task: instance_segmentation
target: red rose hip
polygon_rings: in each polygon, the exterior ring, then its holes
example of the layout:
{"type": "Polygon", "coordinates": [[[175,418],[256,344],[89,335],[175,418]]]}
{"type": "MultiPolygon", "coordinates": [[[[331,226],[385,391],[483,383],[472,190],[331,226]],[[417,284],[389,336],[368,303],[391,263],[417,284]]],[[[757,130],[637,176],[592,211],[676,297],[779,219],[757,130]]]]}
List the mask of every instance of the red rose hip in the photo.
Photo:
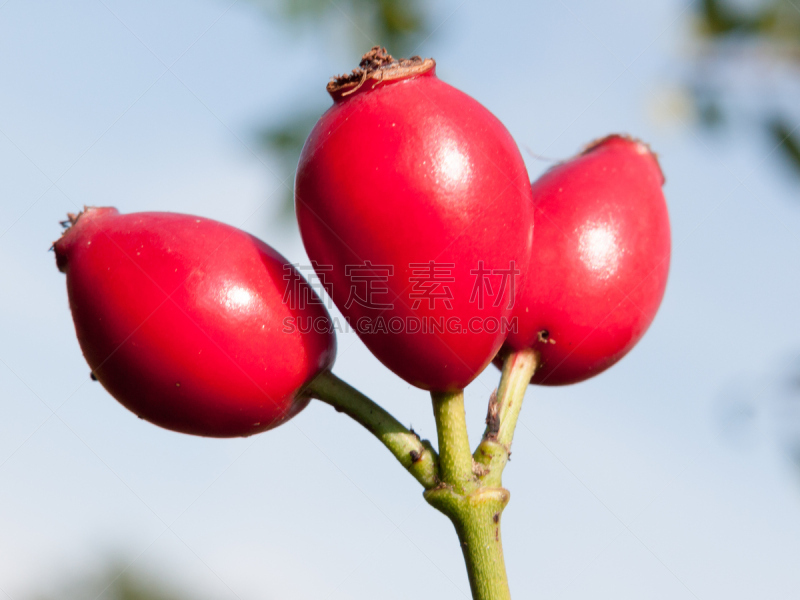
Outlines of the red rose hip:
{"type": "Polygon", "coordinates": [[[504,322],[510,321],[513,282],[527,266],[532,241],[533,211],[527,171],[517,147],[505,127],[477,101],[435,77],[435,61],[416,58],[398,61],[375,47],[352,75],[334,79],[327,87],[335,102],[314,127],[302,151],[296,178],[296,210],[304,245],[320,276],[328,282],[333,300],[374,355],[399,376],[417,387],[435,391],[450,391],[465,387],[492,360],[505,338],[504,322]]]}
{"type": "Polygon", "coordinates": [[[313,291],[282,256],[261,241],[233,227],[204,218],[170,213],[139,213],[123,215],[113,208],[86,208],[54,245],[59,270],[66,273],[69,300],[79,344],[94,375],[117,400],[141,417],[163,427],[186,433],[214,437],[247,436],[280,425],[305,407],[309,400],[299,392],[317,373],[332,366],[335,356],[335,342],[324,307],[315,303],[313,291]],[[295,327],[298,318],[314,321],[314,326],[295,327]]]}
{"type": "Polygon", "coordinates": [[[645,144],[623,136],[612,135],[593,144],[578,156],[552,168],[532,185],[537,226],[528,275],[514,305],[519,330],[509,335],[505,351],[532,347],[539,352],[539,366],[532,379],[533,383],[552,385],[575,383],[596,375],[620,360],[641,338],[653,320],[664,294],[670,261],[670,230],[667,209],[662,190],[664,179],[656,158],[645,144]]]}

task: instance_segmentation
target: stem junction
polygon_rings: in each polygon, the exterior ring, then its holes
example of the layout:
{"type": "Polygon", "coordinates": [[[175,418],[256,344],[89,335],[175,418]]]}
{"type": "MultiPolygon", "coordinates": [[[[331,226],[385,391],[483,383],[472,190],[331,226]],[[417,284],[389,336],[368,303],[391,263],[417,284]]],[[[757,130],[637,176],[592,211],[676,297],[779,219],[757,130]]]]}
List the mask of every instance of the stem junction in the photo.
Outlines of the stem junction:
{"type": "Polygon", "coordinates": [[[537,366],[538,358],[533,349],[510,353],[505,359],[498,390],[491,395],[484,434],[476,450],[471,452],[467,433],[463,391],[431,393],[439,447],[438,455],[429,442],[421,439],[376,403],[328,371],[323,372],[307,386],[305,393],[330,405],[354,419],[379,439],[396,458],[423,486],[426,501],[449,518],[455,527],[462,548],[474,600],[511,600],[504,560],[500,531],[500,519],[511,495],[502,486],[502,473],[509,459],[512,440],[526,389],[537,366]]]}

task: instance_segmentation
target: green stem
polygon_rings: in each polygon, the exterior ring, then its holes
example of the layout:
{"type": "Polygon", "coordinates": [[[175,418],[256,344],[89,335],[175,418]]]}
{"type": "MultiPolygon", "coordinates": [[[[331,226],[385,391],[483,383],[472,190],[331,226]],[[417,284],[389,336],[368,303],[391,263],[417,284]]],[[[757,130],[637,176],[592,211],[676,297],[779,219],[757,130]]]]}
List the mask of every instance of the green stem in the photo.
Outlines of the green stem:
{"type": "Polygon", "coordinates": [[[499,387],[496,394],[490,400],[487,417],[487,426],[481,442],[474,454],[473,458],[480,467],[482,485],[493,487],[501,487],[501,476],[510,455],[510,448],[526,390],[538,365],[538,358],[533,350],[529,349],[509,354],[505,359],[499,387]]]}
{"type": "Polygon", "coordinates": [[[505,360],[497,397],[499,425],[496,437],[496,441],[510,448],[526,390],[537,367],[537,356],[534,350],[529,349],[512,353],[505,360]]]}
{"type": "Polygon", "coordinates": [[[428,490],[438,485],[437,470],[437,455],[427,440],[420,440],[416,434],[406,428],[390,414],[366,396],[329,371],[325,371],[316,377],[308,386],[306,391],[309,395],[330,405],[338,411],[345,413],[363,426],[380,440],[406,469],[428,490]]]}
{"type": "Polygon", "coordinates": [[[429,503],[450,518],[456,530],[462,548],[474,600],[511,600],[504,560],[500,531],[501,515],[509,499],[509,492],[502,487],[502,473],[510,454],[510,448],[525,392],[537,367],[538,357],[531,349],[510,354],[505,360],[499,388],[490,400],[485,433],[473,456],[468,455],[469,449],[464,415],[463,394],[432,394],[439,440],[441,485],[425,492],[424,496],[429,503]]]}
{"type": "Polygon", "coordinates": [[[456,530],[464,557],[474,600],[511,600],[507,580],[500,534],[500,518],[509,498],[508,491],[499,487],[482,487],[476,476],[467,433],[464,406],[463,391],[449,393],[431,393],[439,441],[439,471],[440,485],[423,493],[425,499],[450,519],[456,530]]]}
{"type": "Polygon", "coordinates": [[[481,488],[467,496],[460,495],[448,488],[438,488],[426,491],[424,495],[427,501],[450,518],[456,529],[466,564],[473,600],[511,600],[504,560],[500,530],[500,523],[502,512],[509,500],[509,492],[501,488],[481,488]]]}
{"type": "Polygon", "coordinates": [[[463,390],[455,392],[432,392],[433,410],[437,428],[439,451],[439,474],[441,481],[452,487],[457,492],[463,495],[474,482],[473,465],[466,425],[463,390]]]}

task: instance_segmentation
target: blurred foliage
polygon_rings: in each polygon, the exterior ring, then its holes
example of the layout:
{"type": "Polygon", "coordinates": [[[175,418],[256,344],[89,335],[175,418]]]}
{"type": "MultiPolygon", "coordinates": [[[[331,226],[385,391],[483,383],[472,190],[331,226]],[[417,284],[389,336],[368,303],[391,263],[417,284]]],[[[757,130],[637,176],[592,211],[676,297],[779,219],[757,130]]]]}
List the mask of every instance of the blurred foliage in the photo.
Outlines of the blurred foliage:
{"type": "Polygon", "coordinates": [[[79,575],[74,579],[63,581],[50,593],[34,595],[30,600],[84,600],[88,599],[103,600],[189,600],[193,596],[186,592],[180,592],[152,574],[141,570],[127,569],[123,562],[115,562],[95,572],[79,575]]]}
{"type": "Polygon", "coordinates": [[[702,19],[702,26],[707,34],[713,36],[722,36],[735,33],[750,35],[771,35],[776,28],[781,2],[769,1],[756,6],[754,10],[746,12],[724,0],[701,0],[700,4],[702,19]]]}
{"type": "Polygon", "coordinates": [[[777,149],[774,155],[782,158],[800,178],[800,70],[800,0],[753,0],[747,3],[735,0],[697,0],[695,6],[698,23],[697,31],[702,50],[690,87],[701,122],[711,130],[752,121],[777,149]],[[766,81],[777,74],[783,81],[766,81]],[[742,79],[747,89],[741,92],[742,79]],[[741,95],[751,96],[742,100],[741,95]]]}
{"type": "MultiPolygon", "coordinates": [[[[281,19],[290,24],[309,24],[320,30],[324,27],[333,35],[329,38],[332,44],[347,45],[357,42],[359,54],[365,52],[373,45],[385,46],[393,56],[406,57],[417,49],[418,45],[430,35],[429,19],[420,0],[295,0],[250,0],[255,4],[262,6],[271,17],[281,19]],[[330,26],[335,19],[345,24],[343,29],[330,26]]],[[[275,115],[257,132],[259,144],[277,163],[280,177],[286,181],[287,187],[281,211],[288,221],[293,221],[293,175],[304,142],[316,122],[328,106],[324,105],[305,108],[294,108],[287,114],[275,115]]],[[[297,102],[301,106],[306,102],[297,102]]]]}
{"type": "Polygon", "coordinates": [[[427,30],[427,22],[419,0],[338,0],[334,3],[330,0],[250,0],[291,21],[299,21],[312,22],[322,26],[333,17],[342,16],[356,30],[349,33],[364,33],[359,43],[386,46],[390,51],[399,54],[413,50],[412,46],[418,43],[427,30]]]}
{"type": "Polygon", "coordinates": [[[288,115],[278,124],[264,127],[258,131],[258,143],[275,158],[278,168],[278,175],[284,180],[286,187],[283,192],[283,197],[279,216],[286,221],[294,221],[293,177],[303,145],[311,130],[325,109],[319,108],[288,115]]]}
{"type": "MultiPolygon", "coordinates": [[[[800,184],[800,0],[695,0],[696,30],[699,52],[689,84],[700,121],[708,130],[717,131],[737,127],[757,130],[774,150],[768,156],[786,163],[800,184]]],[[[746,439],[761,427],[776,440],[783,455],[787,457],[795,474],[800,475],[800,358],[794,360],[783,370],[769,377],[777,388],[766,393],[764,385],[732,398],[722,422],[727,430],[735,430],[735,438],[746,439]]]]}
{"type": "Polygon", "coordinates": [[[800,136],[797,135],[798,129],[796,125],[792,126],[788,121],[778,118],[767,123],[768,128],[774,141],[782,143],[781,148],[786,156],[790,159],[796,168],[800,168],[800,136]]]}

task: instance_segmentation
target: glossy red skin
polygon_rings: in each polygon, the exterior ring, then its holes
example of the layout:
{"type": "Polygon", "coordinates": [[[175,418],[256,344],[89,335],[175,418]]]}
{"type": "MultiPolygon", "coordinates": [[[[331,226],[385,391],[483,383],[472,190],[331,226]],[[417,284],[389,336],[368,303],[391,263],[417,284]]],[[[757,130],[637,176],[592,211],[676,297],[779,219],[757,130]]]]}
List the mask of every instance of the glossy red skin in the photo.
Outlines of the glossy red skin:
{"type": "Polygon", "coordinates": [[[510,334],[502,354],[511,349],[535,348],[540,355],[540,364],[531,382],[546,385],[560,385],[578,382],[596,375],[620,360],[642,337],[654,318],[665,291],[670,259],[670,227],[665,199],[662,192],[663,176],[655,157],[643,143],[620,136],[611,136],[598,142],[582,154],[551,169],[532,185],[537,226],[529,272],[516,301],[517,333],[510,334]],[[546,332],[547,341],[540,340],[540,332],[546,332]]]}
{"type": "Polygon", "coordinates": [[[306,310],[295,310],[283,303],[285,258],[261,241],[233,227],[204,218],[170,213],[139,213],[122,215],[112,208],[88,208],[54,246],[60,271],[66,273],[70,305],[80,346],[95,376],[118,401],[142,418],[166,428],[190,434],[215,437],[248,436],[282,424],[309,404],[297,392],[319,372],[333,365],[336,347],[332,332],[284,333],[284,317],[309,316],[329,322],[323,305],[306,305],[306,310]]]}
{"type": "MultiPolygon", "coordinates": [[[[333,300],[378,359],[407,382],[426,390],[447,391],[463,388],[488,365],[504,341],[503,332],[364,332],[355,327],[361,318],[457,318],[465,328],[472,318],[510,318],[509,285],[497,307],[494,296],[480,308],[470,298],[475,277],[472,273],[483,259],[485,269],[508,269],[511,261],[524,273],[532,244],[533,219],[530,188],[525,166],[516,145],[505,127],[477,101],[439,80],[431,71],[414,77],[377,84],[369,80],[352,96],[335,96],[335,103],[320,119],[303,147],[296,178],[296,211],[305,248],[313,261],[334,267],[331,272],[318,272],[330,283],[333,300]],[[389,311],[354,304],[345,308],[353,281],[346,276],[345,265],[363,265],[366,261],[395,268],[387,284],[389,292],[373,298],[379,303],[394,303],[389,311]],[[447,265],[453,298],[450,310],[438,299],[431,309],[425,299],[415,311],[415,284],[411,264],[432,261],[447,265]]],[[[492,279],[497,294],[501,277],[492,279]]]]}

